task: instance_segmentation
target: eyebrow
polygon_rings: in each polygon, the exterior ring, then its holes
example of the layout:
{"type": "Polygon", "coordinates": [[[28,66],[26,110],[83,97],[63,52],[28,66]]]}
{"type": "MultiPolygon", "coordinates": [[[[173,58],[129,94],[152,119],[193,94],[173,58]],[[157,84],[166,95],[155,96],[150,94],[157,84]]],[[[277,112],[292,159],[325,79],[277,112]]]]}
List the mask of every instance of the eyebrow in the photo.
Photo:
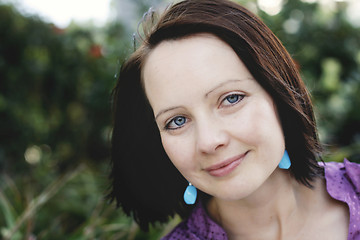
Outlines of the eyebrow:
{"type": "MultiPolygon", "coordinates": [[[[205,98],[206,98],[213,92],[219,88],[221,88],[223,86],[229,84],[227,83],[238,82],[244,80],[244,79],[230,79],[232,80],[228,80],[217,85],[212,89],[205,94],[205,98]]],[[[251,78],[247,78],[245,79],[250,79],[251,78]]]]}
{"type": "Polygon", "coordinates": [[[155,116],[155,120],[161,115],[169,111],[176,110],[174,109],[183,108],[180,106],[176,106],[174,107],[170,107],[172,108],[165,109],[161,111],[155,116]]]}
{"type": "MultiPolygon", "coordinates": [[[[243,80],[245,79],[230,79],[232,80],[228,80],[217,85],[205,94],[205,98],[206,98],[213,92],[219,88],[221,88],[223,86],[233,82],[238,82],[243,80]]],[[[182,106],[176,106],[174,107],[168,108],[161,111],[155,116],[155,121],[161,115],[169,111],[176,110],[174,109],[182,108],[182,106]]],[[[248,79],[253,79],[251,78],[245,78],[248,79]]]]}

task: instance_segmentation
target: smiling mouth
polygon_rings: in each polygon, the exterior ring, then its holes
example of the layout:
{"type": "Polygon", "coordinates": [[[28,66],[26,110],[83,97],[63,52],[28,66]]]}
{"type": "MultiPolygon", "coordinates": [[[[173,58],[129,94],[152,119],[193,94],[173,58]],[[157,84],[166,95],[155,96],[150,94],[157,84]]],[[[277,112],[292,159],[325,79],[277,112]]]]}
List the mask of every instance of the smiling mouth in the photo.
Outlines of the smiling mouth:
{"type": "Polygon", "coordinates": [[[245,153],[240,155],[238,155],[236,156],[226,160],[218,164],[216,164],[205,169],[211,176],[218,177],[222,177],[227,175],[234,171],[236,168],[242,161],[247,154],[248,152],[245,153]]]}

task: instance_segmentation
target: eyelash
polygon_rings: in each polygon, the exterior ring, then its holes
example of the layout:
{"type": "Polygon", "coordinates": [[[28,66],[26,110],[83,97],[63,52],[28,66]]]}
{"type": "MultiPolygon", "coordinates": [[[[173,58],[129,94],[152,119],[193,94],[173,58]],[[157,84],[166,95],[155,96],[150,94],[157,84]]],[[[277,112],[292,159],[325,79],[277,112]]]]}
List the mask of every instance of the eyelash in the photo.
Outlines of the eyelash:
{"type": "MultiPolygon", "coordinates": [[[[170,120],[170,121],[165,124],[164,130],[169,131],[170,131],[176,130],[183,127],[186,122],[187,124],[188,120],[185,116],[178,115],[180,116],[176,116],[171,119],[170,120]],[[180,119],[180,118],[184,120],[184,122],[183,124],[179,126],[174,128],[170,127],[171,123],[175,124],[175,120],[180,119]]],[[[230,103],[228,104],[226,104],[225,107],[230,107],[237,104],[238,103],[243,100],[245,96],[244,94],[232,93],[228,95],[227,95],[222,99],[221,104],[222,105],[226,100],[230,103]],[[234,96],[238,97],[235,102],[231,103],[229,100],[230,97],[234,97],[234,96]]]]}
{"type": "Polygon", "coordinates": [[[234,105],[238,103],[244,99],[245,95],[243,94],[236,93],[232,93],[228,95],[227,95],[222,99],[221,104],[221,105],[227,100],[229,104],[226,104],[225,107],[229,107],[234,105]],[[234,102],[230,102],[229,99],[230,97],[234,97],[235,96],[239,98],[234,102]]]}
{"type": "Polygon", "coordinates": [[[182,127],[184,127],[182,126],[187,122],[188,122],[187,118],[184,116],[176,116],[173,118],[167,123],[166,124],[164,128],[165,130],[169,130],[170,131],[178,129],[182,127]],[[180,118],[183,118],[185,121],[182,125],[174,128],[170,127],[170,126],[173,122],[175,125],[175,120],[180,118]]]}

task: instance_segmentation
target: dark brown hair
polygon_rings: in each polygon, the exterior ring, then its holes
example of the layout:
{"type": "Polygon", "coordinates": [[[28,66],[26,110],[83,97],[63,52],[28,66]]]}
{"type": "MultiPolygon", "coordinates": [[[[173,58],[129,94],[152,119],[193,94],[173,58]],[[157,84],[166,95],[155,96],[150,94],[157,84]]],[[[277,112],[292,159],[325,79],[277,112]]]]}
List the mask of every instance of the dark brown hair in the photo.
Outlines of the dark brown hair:
{"type": "MultiPolygon", "coordinates": [[[[109,197],[117,202],[127,214],[133,216],[142,229],[146,230],[149,224],[157,221],[164,222],[176,213],[183,217],[187,216],[191,208],[183,203],[182,196],[187,183],[168,158],[162,147],[160,137],[151,108],[142,89],[141,78],[142,65],[148,53],[162,41],[179,39],[198,33],[211,33],[230,45],[257,81],[272,97],[277,107],[285,137],[285,142],[292,164],[290,171],[293,177],[305,185],[311,187],[311,183],[315,177],[321,176],[322,170],[317,163],[317,159],[320,155],[321,147],[318,139],[315,121],[310,96],[291,57],[278,39],[264,23],[252,13],[243,7],[233,2],[226,0],[184,0],[168,8],[155,24],[146,31],[142,44],[136,52],[122,65],[118,81],[113,91],[113,97],[114,125],[112,139],[112,171],[110,177],[112,181],[111,191],[109,197]]],[[[200,199],[204,199],[207,195],[200,192],[200,199]]]]}

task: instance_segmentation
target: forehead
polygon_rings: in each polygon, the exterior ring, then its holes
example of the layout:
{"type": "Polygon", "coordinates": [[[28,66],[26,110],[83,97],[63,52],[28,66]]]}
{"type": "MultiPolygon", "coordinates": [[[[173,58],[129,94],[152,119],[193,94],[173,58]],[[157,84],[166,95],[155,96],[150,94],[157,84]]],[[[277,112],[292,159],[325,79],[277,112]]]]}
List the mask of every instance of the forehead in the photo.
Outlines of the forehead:
{"type": "Polygon", "coordinates": [[[215,36],[208,34],[198,34],[192,36],[176,40],[172,40],[164,41],[152,50],[144,61],[142,76],[145,92],[154,111],[174,105],[183,104],[191,104],[191,97],[203,95],[218,85],[230,80],[243,79],[250,79],[252,76],[240,59],[229,45],[215,36]]]}
{"type": "MultiPolygon", "coordinates": [[[[215,71],[212,67],[216,66],[216,69],[219,74],[227,70],[227,64],[224,64],[224,61],[230,62],[234,65],[239,64],[240,60],[231,47],[217,37],[211,34],[204,33],[189,36],[180,39],[163,41],[153,49],[150,52],[143,62],[142,73],[142,79],[146,90],[148,89],[150,84],[163,81],[172,82],[181,75],[186,75],[187,78],[198,79],[207,75],[210,70],[214,75],[215,71]]],[[[196,84],[197,80],[191,83],[196,84]]]]}
{"type": "Polygon", "coordinates": [[[200,33],[177,39],[165,40],[161,42],[153,49],[148,53],[143,63],[143,73],[145,78],[150,69],[153,73],[153,70],[162,71],[161,66],[171,62],[172,63],[177,63],[183,65],[187,65],[183,60],[188,58],[194,60],[193,63],[196,59],[200,60],[205,54],[209,57],[220,57],[216,55],[220,49],[231,49],[227,44],[217,37],[211,34],[207,33],[200,33]]]}

